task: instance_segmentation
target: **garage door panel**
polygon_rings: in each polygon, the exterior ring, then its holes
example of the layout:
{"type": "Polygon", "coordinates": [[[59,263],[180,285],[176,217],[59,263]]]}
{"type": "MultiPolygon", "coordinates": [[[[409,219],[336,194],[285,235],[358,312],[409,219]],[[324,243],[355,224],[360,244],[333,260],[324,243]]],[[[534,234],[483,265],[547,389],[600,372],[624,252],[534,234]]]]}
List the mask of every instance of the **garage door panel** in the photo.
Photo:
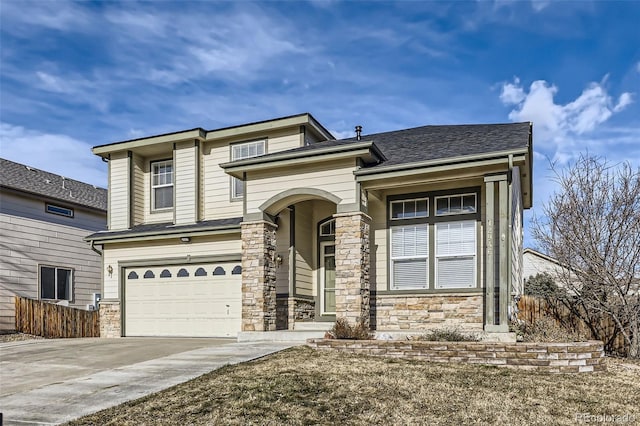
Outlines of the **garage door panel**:
{"type": "Polygon", "coordinates": [[[125,333],[129,336],[235,336],[240,329],[241,323],[241,275],[229,275],[237,263],[222,264],[182,265],[167,267],[131,268],[125,272],[125,277],[129,277],[129,271],[134,270],[139,279],[125,279],[125,333]],[[221,267],[226,271],[226,275],[212,275],[216,267],[221,267]],[[196,271],[202,267],[206,272],[206,276],[195,276],[196,271]],[[143,278],[146,272],[149,277],[152,273],[154,278],[143,278]],[[163,272],[171,277],[160,278],[163,272]]]}

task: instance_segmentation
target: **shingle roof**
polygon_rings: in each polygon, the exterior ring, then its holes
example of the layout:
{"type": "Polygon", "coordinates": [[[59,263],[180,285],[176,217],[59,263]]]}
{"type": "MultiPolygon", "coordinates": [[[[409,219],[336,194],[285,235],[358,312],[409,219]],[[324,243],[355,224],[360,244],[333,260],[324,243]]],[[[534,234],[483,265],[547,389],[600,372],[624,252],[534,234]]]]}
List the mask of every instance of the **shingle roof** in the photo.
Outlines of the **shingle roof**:
{"type": "Polygon", "coordinates": [[[0,186],[32,194],[104,211],[107,211],[107,190],[85,183],[31,167],[0,158],[0,186]]]}
{"type": "MultiPolygon", "coordinates": [[[[360,141],[354,138],[322,142],[286,151],[312,154],[316,150],[330,147],[347,146],[358,142],[372,141],[387,159],[380,163],[367,166],[368,168],[404,164],[455,157],[473,155],[528,148],[530,141],[530,122],[522,123],[491,124],[449,125],[431,125],[401,130],[366,135],[362,136],[360,141]]],[[[263,155],[261,158],[267,158],[271,155],[277,155],[281,153],[263,155]]]]}
{"type": "Polygon", "coordinates": [[[203,221],[192,224],[184,225],[175,225],[171,222],[147,224],[138,225],[126,230],[116,231],[101,231],[88,236],[84,239],[89,240],[109,239],[114,238],[139,236],[143,235],[156,234],[179,233],[206,230],[215,230],[215,228],[225,229],[239,226],[243,219],[242,217],[229,218],[203,221]]]}

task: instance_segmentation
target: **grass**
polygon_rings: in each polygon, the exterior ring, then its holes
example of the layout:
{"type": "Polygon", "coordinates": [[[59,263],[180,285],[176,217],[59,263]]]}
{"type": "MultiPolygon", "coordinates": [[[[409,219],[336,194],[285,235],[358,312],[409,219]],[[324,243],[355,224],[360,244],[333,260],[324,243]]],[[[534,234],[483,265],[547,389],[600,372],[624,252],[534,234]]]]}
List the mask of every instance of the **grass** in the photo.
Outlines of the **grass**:
{"type": "Polygon", "coordinates": [[[614,360],[609,360],[609,371],[604,373],[555,375],[482,366],[439,364],[405,360],[395,360],[313,350],[299,346],[253,362],[226,367],[155,394],[108,409],[69,423],[73,425],[148,425],[171,424],[205,425],[216,424],[297,424],[301,425],[322,424],[433,424],[450,425],[473,424],[498,424],[521,425],[577,424],[576,413],[590,413],[596,415],[631,415],[640,423],[640,408],[637,398],[640,393],[640,364],[628,366],[614,360]]]}

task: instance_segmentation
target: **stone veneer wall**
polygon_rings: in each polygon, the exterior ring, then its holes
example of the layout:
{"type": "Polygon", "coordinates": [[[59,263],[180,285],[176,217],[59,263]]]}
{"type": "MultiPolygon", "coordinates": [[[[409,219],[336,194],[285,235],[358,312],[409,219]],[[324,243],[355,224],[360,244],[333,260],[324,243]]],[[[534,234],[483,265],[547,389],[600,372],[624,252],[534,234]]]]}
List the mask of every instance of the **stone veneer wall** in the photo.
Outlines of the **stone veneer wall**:
{"type": "Polygon", "coordinates": [[[121,337],[121,321],[120,300],[108,300],[104,299],[99,302],[99,313],[100,335],[101,338],[117,338],[121,337]]]}
{"type": "Polygon", "coordinates": [[[304,298],[296,297],[288,297],[288,330],[295,330],[295,322],[312,322],[315,318],[315,301],[304,298]]]}
{"type": "Polygon", "coordinates": [[[374,356],[411,359],[436,362],[480,364],[556,373],[581,373],[599,371],[605,371],[603,342],[598,341],[559,343],[511,343],[489,342],[436,342],[414,341],[348,340],[326,339],[308,339],[307,346],[319,350],[336,350],[344,352],[374,356]]]}
{"type": "Polygon", "coordinates": [[[242,222],[241,227],[242,249],[242,331],[271,331],[276,330],[277,311],[276,306],[276,267],[275,262],[276,236],[276,225],[266,221],[258,221],[254,222],[242,222]]]}
{"type": "Polygon", "coordinates": [[[479,294],[467,295],[439,295],[435,294],[423,295],[385,295],[375,294],[373,298],[373,315],[377,330],[424,330],[439,326],[445,326],[449,325],[466,329],[482,329],[483,323],[483,296],[479,294]]]}
{"type": "Polygon", "coordinates": [[[336,280],[335,284],[336,312],[336,318],[346,318],[349,323],[353,325],[358,323],[362,319],[368,326],[370,319],[370,283],[369,279],[370,267],[370,226],[371,218],[362,212],[342,213],[334,215],[336,222],[335,239],[336,255],[336,280]]]}

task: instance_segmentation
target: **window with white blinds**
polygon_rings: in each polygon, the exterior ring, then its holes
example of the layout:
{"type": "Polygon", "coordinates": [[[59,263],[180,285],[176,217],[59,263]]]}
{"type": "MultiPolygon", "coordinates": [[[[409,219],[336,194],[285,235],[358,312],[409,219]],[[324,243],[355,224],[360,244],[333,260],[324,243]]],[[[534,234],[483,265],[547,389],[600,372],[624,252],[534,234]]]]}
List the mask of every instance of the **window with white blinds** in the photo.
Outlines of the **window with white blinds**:
{"type": "Polygon", "coordinates": [[[476,286],[476,222],[472,220],[464,221],[437,223],[435,231],[436,245],[435,265],[436,283],[436,288],[472,288],[476,286]]]}
{"type": "Polygon", "coordinates": [[[428,289],[428,255],[429,247],[428,224],[420,224],[401,226],[395,226],[391,228],[391,265],[392,289],[428,289]]]}

